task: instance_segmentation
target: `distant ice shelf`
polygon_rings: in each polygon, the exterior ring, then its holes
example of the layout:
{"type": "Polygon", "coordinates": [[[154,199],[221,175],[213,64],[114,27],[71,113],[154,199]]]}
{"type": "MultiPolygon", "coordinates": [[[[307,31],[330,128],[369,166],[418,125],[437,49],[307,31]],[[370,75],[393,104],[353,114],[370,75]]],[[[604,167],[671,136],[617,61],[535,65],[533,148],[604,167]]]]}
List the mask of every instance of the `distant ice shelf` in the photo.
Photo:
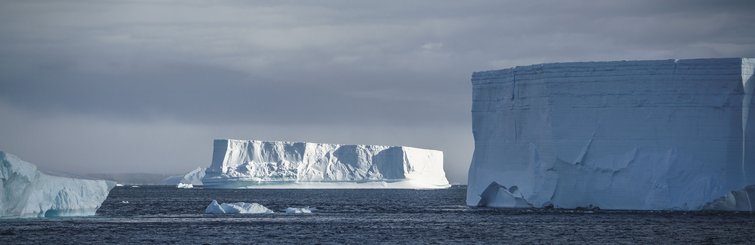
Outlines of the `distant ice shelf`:
{"type": "Polygon", "coordinates": [[[111,181],[97,180],[90,180],[53,176],[38,171],[36,166],[24,161],[13,155],[0,151],[0,218],[58,217],[65,216],[86,216],[93,215],[107,197],[111,189],[115,187],[116,183],[111,181]]]}
{"type": "Polygon", "coordinates": [[[199,167],[195,169],[184,175],[171,176],[160,181],[160,185],[169,185],[190,184],[193,186],[202,186],[202,179],[205,175],[205,168],[199,167]]]}
{"type": "Polygon", "coordinates": [[[214,141],[214,151],[211,165],[206,171],[202,182],[205,187],[214,188],[390,188],[433,189],[450,187],[443,169],[443,153],[440,151],[400,146],[354,145],[325,144],[315,143],[221,139],[214,141]]]}
{"type": "Polygon", "coordinates": [[[752,196],[755,177],[755,103],[752,98],[755,88],[755,60],[747,58],[590,62],[558,63],[523,66],[508,69],[476,72],[472,76],[473,93],[472,119],[475,148],[468,179],[467,204],[471,206],[506,207],[536,207],[551,206],[569,208],[595,206],[605,209],[653,210],[694,210],[705,209],[753,211],[752,196]]]}

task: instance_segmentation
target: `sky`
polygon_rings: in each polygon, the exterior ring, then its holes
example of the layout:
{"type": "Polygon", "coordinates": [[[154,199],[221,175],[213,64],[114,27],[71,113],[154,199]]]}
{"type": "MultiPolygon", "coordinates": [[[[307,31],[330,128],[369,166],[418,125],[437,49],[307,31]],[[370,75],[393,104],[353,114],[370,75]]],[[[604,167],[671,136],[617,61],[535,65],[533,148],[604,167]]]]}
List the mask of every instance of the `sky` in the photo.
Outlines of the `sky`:
{"type": "Polygon", "coordinates": [[[452,183],[464,183],[474,147],[471,124],[471,72],[550,62],[721,57],[755,57],[755,1],[642,0],[570,1],[223,1],[219,0],[91,1],[0,1],[0,150],[14,154],[46,170],[73,173],[150,173],[179,174],[211,163],[212,139],[221,138],[297,141],[349,144],[401,145],[444,150],[446,175],[452,183]]]}

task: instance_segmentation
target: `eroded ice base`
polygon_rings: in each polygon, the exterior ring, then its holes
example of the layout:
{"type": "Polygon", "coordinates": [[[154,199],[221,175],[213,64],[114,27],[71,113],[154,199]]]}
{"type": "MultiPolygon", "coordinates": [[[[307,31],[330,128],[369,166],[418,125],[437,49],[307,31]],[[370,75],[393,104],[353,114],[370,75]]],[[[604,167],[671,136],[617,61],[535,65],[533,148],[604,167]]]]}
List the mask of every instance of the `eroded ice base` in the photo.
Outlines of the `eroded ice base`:
{"type": "Polygon", "coordinates": [[[733,191],[728,193],[724,196],[712,201],[704,206],[704,209],[709,210],[739,211],[747,211],[751,212],[755,211],[755,185],[752,185],[740,190],[733,191]]]}

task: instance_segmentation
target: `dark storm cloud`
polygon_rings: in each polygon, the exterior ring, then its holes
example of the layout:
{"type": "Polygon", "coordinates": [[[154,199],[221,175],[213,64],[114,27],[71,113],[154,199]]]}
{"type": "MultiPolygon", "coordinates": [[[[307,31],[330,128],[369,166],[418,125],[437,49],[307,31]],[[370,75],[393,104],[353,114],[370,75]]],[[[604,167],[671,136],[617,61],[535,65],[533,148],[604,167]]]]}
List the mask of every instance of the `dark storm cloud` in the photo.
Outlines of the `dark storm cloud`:
{"type": "MultiPolygon", "coordinates": [[[[543,62],[598,60],[755,56],[754,1],[325,1],[5,1],[0,4],[0,117],[18,119],[0,126],[2,148],[33,154],[34,142],[19,140],[35,132],[44,132],[62,142],[79,138],[96,141],[109,129],[135,136],[121,142],[121,147],[133,147],[141,137],[169,131],[167,126],[154,126],[167,120],[172,127],[193,127],[189,130],[175,130],[175,135],[192,132],[203,137],[173,139],[166,133],[163,140],[187,148],[206,147],[203,143],[185,143],[215,137],[268,137],[347,143],[411,144],[444,150],[455,180],[462,182],[471,154],[471,88],[469,81],[470,72],[543,62]],[[256,133],[232,133],[221,128],[254,128],[256,133]],[[377,129],[395,133],[370,133],[377,129]],[[89,120],[96,131],[85,126],[89,120]],[[470,136],[454,142],[461,135],[470,136]]],[[[180,166],[200,155],[160,157],[166,166],[180,166]]],[[[143,147],[142,158],[124,157],[130,161],[142,161],[160,154],[143,147]]],[[[39,161],[56,160],[54,151],[39,161]]],[[[123,165],[126,160],[115,160],[112,165],[123,165]]],[[[96,159],[99,165],[107,156],[96,159]]]]}

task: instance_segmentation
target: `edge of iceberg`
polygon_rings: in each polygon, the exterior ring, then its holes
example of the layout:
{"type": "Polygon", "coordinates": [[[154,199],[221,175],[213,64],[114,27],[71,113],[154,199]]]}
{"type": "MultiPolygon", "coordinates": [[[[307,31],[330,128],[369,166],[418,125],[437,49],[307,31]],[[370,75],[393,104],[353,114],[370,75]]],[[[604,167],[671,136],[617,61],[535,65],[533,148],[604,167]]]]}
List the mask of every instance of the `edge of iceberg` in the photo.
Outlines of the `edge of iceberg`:
{"type": "Polygon", "coordinates": [[[88,216],[95,215],[96,211],[106,199],[111,189],[115,187],[117,182],[101,180],[91,180],[54,176],[43,173],[34,165],[24,161],[14,155],[0,151],[0,190],[2,194],[0,198],[0,218],[16,218],[80,216],[88,216]]]}

